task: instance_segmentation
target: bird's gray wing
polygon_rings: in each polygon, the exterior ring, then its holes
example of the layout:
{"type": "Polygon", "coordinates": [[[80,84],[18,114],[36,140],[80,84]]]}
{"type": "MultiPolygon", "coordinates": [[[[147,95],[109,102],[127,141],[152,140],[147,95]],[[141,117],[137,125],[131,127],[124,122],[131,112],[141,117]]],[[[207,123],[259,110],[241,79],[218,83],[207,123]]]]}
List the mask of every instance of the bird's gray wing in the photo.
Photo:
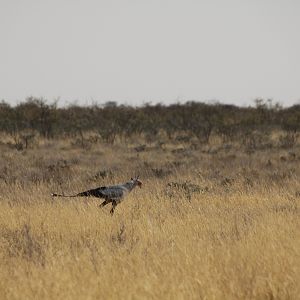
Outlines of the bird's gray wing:
{"type": "Polygon", "coordinates": [[[110,187],[103,188],[101,191],[102,194],[109,199],[119,199],[123,197],[125,192],[124,188],[120,186],[108,186],[110,187]]]}

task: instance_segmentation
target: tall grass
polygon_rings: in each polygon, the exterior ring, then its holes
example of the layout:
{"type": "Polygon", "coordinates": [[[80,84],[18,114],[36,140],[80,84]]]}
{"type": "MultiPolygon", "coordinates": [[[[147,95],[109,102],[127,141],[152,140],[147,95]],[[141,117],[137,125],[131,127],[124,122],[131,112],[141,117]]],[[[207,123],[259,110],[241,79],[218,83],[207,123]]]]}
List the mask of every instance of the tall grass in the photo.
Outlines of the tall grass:
{"type": "Polygon", "coordinates": [[[292,149],[295,153],[292,158],[287,150],[271,149],[249,155],[238,149],[213,151],[191,150],[173,151],[174,145],[164,149],[151,147],[140,153],[135,153],[132,147],[96,145],[92,150],[87,151],[75,148],[67,141],[55,141],[24,152],[13,151],[2,145],[0,166],[1,170],[0,178],[0,291],[1,299],[224,299],[300,299],[300,269],[299,148],[292,149]],[[90,198],[62,199],[50,198],[50,192],[78,192],[86,188],[125,181],[138,172],[144,182],[143,189],[135,189],[124,202],[118,206],[113,217],[109,214],[109,208],[98,208],[99,200],[90,198]]]}

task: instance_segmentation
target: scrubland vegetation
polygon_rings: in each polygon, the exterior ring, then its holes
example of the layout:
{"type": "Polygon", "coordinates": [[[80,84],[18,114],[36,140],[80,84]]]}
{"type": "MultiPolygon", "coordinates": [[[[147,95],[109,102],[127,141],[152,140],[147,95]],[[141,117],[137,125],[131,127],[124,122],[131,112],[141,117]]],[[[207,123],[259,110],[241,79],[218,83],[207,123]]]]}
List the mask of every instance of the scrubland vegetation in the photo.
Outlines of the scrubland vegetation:
{"type": "Polygon", "coordinates": [[[300,183],[300,146],[299,142],[300,118],[300,107],[285,108],[258,100],[255,108],[240,108],[232,106],[190,103],[165,107],[160,105],[132,108],[109,103],[104,106],[57,108],[55,104],[50,105],[41,99],[31,99],[13,108],[3,102],[0,106],[0,260],[0,299],[270,299],[299,299],[300,291],[300,183]],[[134,190],[117,208],[113,217],[109,213],[110,207],[99,209],[100,200],[93,198],[50,198],[51,191],[68,194],[99,186],[123,182],[138,174],[143,182],[143,188],[134,190]]]}

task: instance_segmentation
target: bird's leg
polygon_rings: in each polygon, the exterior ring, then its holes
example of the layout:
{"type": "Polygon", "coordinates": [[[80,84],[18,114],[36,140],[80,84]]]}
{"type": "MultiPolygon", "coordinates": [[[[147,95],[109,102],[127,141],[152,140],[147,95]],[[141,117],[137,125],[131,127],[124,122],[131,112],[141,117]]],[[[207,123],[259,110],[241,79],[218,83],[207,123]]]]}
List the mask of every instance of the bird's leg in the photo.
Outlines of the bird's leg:
{"type": "Polygon", "coordinates": [[[114,200],[112,203],[112,207],[110,211],[111,215],[115,214],[114,213],[115,208],[117,204],[116,203],[114,200]]]}
{"type": "Polygon", "coordinates": [[[99,207],[101,208],[108,204],[109,202],[110,201],[106,200],[100,204],[99,207]]]}

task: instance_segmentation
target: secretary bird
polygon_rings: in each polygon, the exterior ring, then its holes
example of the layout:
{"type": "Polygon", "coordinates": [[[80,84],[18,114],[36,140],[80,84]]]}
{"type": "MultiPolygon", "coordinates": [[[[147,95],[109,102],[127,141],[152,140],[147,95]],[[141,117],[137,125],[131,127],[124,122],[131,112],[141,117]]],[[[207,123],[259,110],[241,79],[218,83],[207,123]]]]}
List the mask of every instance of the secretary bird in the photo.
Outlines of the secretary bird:
{"type": "Polygon", "coordinates": [[[52,193],[51,195],[54,197],[94,197],[106,199],[100,205],[101,208],[110,203],[112,203],[112,207],[110,211],[111,215],[113,215],[115,209],[118,204],[123,201],[125,196],[128,194],[138,185],[141,189],[142,183],[139,179],[139,175],[135,178],[131,178],[131,180],[125,183],[111,186],[103,186],[98,188],[92,189],[73,195],[68,195],[52,193]]]}

